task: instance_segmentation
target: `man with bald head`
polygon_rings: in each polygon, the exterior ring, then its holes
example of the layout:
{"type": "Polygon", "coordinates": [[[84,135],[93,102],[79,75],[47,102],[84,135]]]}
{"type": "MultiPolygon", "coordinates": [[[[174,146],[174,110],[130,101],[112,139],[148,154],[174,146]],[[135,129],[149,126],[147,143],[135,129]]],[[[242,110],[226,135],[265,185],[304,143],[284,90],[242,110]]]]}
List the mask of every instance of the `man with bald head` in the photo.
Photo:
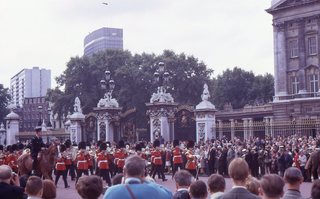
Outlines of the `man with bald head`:
{"type": "Polygon", "coordinates": [[[134,155],[129,157],[125,160],[124,173],[124,184],[116,185],[108,188],[103,198],[106,199],[112,199],[116,198],[127,199],[135,199],[133,198],[142,199],[172,199],[172,193],[167,189],[160,185],[150,182],[145,179],[145,160],[138,155],[134,155]]]}
{"type": "Polygon", "coordinates": [[[23,199],[24,193],[24,192],[23,188],[19,187],[20,186],[19,179],[18,175],[12,172],[12,170],[9,166],[5,165],[1,165],[0,168],[0,194],[1,198],[19,199],[23,199]]]}

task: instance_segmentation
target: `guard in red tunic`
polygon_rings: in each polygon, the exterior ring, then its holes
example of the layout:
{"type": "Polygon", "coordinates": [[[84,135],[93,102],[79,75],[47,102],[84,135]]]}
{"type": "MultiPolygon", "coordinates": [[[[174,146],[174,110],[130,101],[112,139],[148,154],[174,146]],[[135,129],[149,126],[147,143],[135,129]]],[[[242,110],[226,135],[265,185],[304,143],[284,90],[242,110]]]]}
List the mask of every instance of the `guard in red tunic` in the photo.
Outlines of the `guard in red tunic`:
{"type": "Polygon", "coordinates": [[[127,156],[127,152],[126,154],[124,142],[123,140],[120,140],[118,144],[118,148],[115,153],[114,156],[114,160],[116,167],[117,172],[119,173],[123,173],[123,168],[125,164],[125,159],[127,156]]]}
{"type": "Polygon", "coordinates": [[[159,140],[155,140],[153,144],[154,150],[151,152],[153,157],[154,170],[152,176],[154,179],[157,172],[160,177],[161,175],[162,180],[165,181],[166,181],[165,176],[163,170],[162,152],[159,147],[160,146],[160,142],[159,140]]]}
{"type": "Polygon", "coordinates": [[[65,159],[66,171],[67,175],[69,171],[69,174],[71,177],[72,182],[75,178],[74,165],[73,166],[72,156],[71,141],[69,140],[68,139],[65,143],[66,150],[63,152],[65,155],[65,159]]]}
{"type": "Polygon", "coordinates": [[[174,147],[172,151],[172,156],[173,156],[172,160],[173,164],[173,169],[172,178],[173,178],[175,174],[178,169],[178,168],[183,169],[183,165],[182,150],[180,148],[179,144],[179,140],[174,140],[173,143],[173,147],[174,147]]]}
{"type": "Polygon", "coordinates": [[[56,172],[55,185],[57,186],[58,181],[61,175],[62,175],[63,180],[64,182],[65,188],[67,188],[69,187],[67,181],[67,172],[66,161],[67,159],[65,151],[66,150],[66,146],[63,144],[61,144],[60,147],[60,153],[58,155],[58,159],[57,157],[55,168],[56,172]]]}
{"type": "Polygon", "coordinates": [[[5,154],[3,150],[4,149],[3,145],[0,145],[0,166],[5,164],[6,155],[5,154]]]}
{"type": "Polygon", "coordinates": [[[99,149],[100,147],[100,151],[97,156],[97,165],[99,169],[99,175],[105,180],[109,187],[110,186],[111,186],[110,174],[109,169],[109,161],[110,161],[108,152],[106,151],[107,147],[106,143],[101,143],[99,149]]]}
{"type": "Polygon", "coordinates": [[[194,141],[189,141],[187,145],[188,150],[187,150],[186,154],[187,162],[185,167],[187,171],[188,170],[194,177],[195,178],[196,178],[197,172],[196,173],[197,165],[197,159],[193,151],[194,143],[194,141]]]}
{"type": "Polygon", "coordinates": [[[10,150],[9,151],[9,153],[6,158],[5,163],[6,165],[10,166],[13,171],[17,173],[18,173],[18,169],[17,160],[18,158],[16,153],[18,149],[18,146],[15,144],[14,144],[6,149],[10,150]]]}
{"type": "Polygon", "coordinates": [[[77,171],[77,176],[76,183],[78,180],[82,175],[83,174],[88,175],[88,166],[89,168],[88,161],[88,152],[86,150],[86,146],[85,142],[81,142],[78,144],[78,148],[79,150],[75,160],[77,171]]]}

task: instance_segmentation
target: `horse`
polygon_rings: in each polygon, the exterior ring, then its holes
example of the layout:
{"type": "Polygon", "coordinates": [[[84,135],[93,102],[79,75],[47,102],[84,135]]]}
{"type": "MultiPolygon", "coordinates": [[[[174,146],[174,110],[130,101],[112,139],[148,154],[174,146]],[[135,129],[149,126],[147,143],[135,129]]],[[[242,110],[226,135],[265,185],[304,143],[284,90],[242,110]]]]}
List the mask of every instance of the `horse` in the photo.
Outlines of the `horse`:
{"type": "Polygon", "coordinates": [[[42,175],[44,179],[48,179],[52,180],[52,172],[54,168],[56,162],[58,150],[57,145],[54,143],[47,148],[42,150],[38,153],[38,154],[35,172],[36,174],[36,175],[40,176],[42,175]]]}

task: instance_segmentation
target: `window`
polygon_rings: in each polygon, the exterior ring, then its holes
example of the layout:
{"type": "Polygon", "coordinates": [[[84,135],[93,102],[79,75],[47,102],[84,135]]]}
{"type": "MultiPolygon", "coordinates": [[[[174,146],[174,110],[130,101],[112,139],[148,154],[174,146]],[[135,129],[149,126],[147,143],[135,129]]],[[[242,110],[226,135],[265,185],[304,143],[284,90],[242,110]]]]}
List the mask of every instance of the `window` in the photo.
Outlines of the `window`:
{"type": "Polygon", "coordinates": [[[314,93],[317,92],[318,92],[319,88],[318,84],[319,85],[318,75],[317,74],[313,74],[309,76],[310,87],[310,91],[314,93]]]}
{"type": "Polygon", "coordinates": [[[299,78],[295,76],[293,77],[291,77],[292,89],[292,94],[297,94],[299,90],[299,78]]]}
{"type": "Polygon", "coordinates": [[[316,37],[309,37],[308,40],[308,53],[309,55],[313,55],[317,54],[317,50],[316,37]]]}
{"type": "Polygon", "coordinates": [[[298,47],[298,40],[293,40],[289,41],[289,50],[290,58],[293,58],[298,57],[298,52],[299,54],[298,47]]]}

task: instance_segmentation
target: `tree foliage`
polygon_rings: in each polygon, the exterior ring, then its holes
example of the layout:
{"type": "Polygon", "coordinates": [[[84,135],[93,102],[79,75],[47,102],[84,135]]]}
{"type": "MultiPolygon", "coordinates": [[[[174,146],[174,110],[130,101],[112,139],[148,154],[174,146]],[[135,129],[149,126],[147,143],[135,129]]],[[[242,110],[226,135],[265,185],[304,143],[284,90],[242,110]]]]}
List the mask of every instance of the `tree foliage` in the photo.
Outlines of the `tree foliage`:
{"type": "Polygon", "coordinates": [[[248,72],[236,67],[231,70],[229,68],[225,71],[215,79],[213,84],[214,102],[218,108],[222,109],[224,104],[229,103],[235,108],[241,108],[247,104],[256,105],[260,105],[268,102],[272,100],[274,83],[273,76],[269,74],[255,76],[252,72],[248,72]]]}
{"type": "Polygon", "coordinates": [[[9,90],[8,88],[4,88],[4,87],[1,83],[0,86],[0,124],[3,123],[4,123],[4,119],[9,112],[8,108],[7,108],[10,101],[10,97],[9,90]]]}
{"type": "Polygon", "coordinates": [[[142,53],[133,55],[128,51],[108,51],[97,53],[90,57],[73,57],[67,64],[67,69],[56,79],[59,87],[64,87],[64,91],[58,88],[48,91],[48,99],[54,103],[53,112],[60,116],[65,115],[73,110],[73,103],[76,96],[80,97],[84,114],[88,113],[93,110],[104,93],[100,88],[100,80],[104,78],[104,73],[106,69],[110,70],[112,78],[115,80],[116,86],[113,95],[119,102],[124,111],[134,107],[137,109],[137,123],[139,127],[146,125],[146,108],[145,103],[149,101],[152,93],[156,91],[157,86],[153,80],[153,74],[158,68],[157,64],[161,61],[165,63],[166,69],[169,73],[171,78],[168,91],[172,93],[176,102],[184,104],[195,104],[200,102],[200,98],[203,88],[203,84],[211,81],[210,77],[213,71],[211,69],[207,69],[206,65],[194,57],[183,54],[176,54],[172,51],[166,50],[160,55],[142,53]],[[75,87],[77,85],[81,86],[75,87]]]}

